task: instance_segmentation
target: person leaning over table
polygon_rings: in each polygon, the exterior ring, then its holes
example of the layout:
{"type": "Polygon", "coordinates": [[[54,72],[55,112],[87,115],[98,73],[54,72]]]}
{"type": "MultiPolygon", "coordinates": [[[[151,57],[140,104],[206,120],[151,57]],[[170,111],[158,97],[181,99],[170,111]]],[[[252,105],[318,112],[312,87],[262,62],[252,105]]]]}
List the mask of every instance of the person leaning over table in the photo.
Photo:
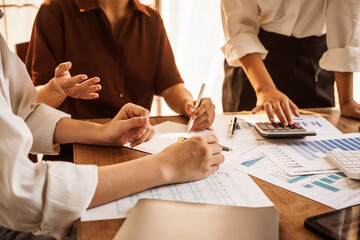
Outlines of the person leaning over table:
{"type": "MultiPolygon", "coordinates": [[[[80,119],[103,118],[113,117],[122,106],[129,102],[142,106],[150,110],[154,94],[162,96],[171,109],[178,113],[195,119],[192,130],[203,130],[211,126],[215,116],[215,107],[210,98],[203,98],[198,109],[194,110],[194,100],[190,93],[184,86],[176,65],[173,54],[161,17],[157,11],[140,3],[136,0],[45,0],[39,10],[34,24],[26,62],[27,68],[35,85],[45,85],[39,92],[39,101],[71,114],[75,118],[80,119]],[[70,61],[72,65],[71,72],[73,76],[84,72],[89,76],[99,76],[88,80],[86,75],[80,75],[76,82],[58,83],[49,81],[53,75],[53,70],[59,63],[70,61]],[[94,99],[89,101],[83,99],[94,99]]],[[[65,68],[70,69],[71,64],[67,63],[65,68]]]]}
{"type": "Polygon", "coordinates": [[[154,132],[149,122],[149,116],[143,116],[143,112],[148,110],[130,103],[123,106],[114,118],[108,124],[99,124],[85,121],[70,119],[69,115],[44,104],[35,103],[38,94],[28,74],[25,66],[17,56],[9,50],[4,39],[0,36],[0,157],[0,227],[0,236],[4,239],[45,239],[31,235],[44,235],[62,239],[67,235],[73,224],[87,208],[97,206],[149,188],[161,185],[196,180],[206,177],[218,169],[220,164],[224,161],[224,157],[221,153],[222,148],[218,143],[217,138],[213,134],[193,137],[181,143],[176,143],[166,148],[162,152],[123,163],[99,167],[92,165],[77,165],[68,162],[54,161],[42,161],[34,163],[27,158],[29,151],[51,154],[58,152],[58,143],[78,143],[115,146],[120,146],[128,142],[139,144],[150,139],[154,132]],[[148,128],[152,132],[145,139],[143,137],[148,128]]]}
{"type": "Polygon", "coordinates": [[[360,118],[360,105],[353,100],[353,72],[360,71],[360,1],[356,0],[300,0],[289,1],[283,0],[270,0],[266,1],[254,0],[222,0],[221,7],[223,27],[226,43],[222,48],[226,58],[225,67],[225,77],[223,87],[223,107],[225,111],[251,110],[255,113],[261,110],[265,110],[270,121],[274,121],[273,112],[277,115],[280,121],[286,125],[293,123],[291,115],[299,116],[298,108],[325,107],[334,107],[334,75],[337,85],[341,114],[348,117],[360,118]]]}

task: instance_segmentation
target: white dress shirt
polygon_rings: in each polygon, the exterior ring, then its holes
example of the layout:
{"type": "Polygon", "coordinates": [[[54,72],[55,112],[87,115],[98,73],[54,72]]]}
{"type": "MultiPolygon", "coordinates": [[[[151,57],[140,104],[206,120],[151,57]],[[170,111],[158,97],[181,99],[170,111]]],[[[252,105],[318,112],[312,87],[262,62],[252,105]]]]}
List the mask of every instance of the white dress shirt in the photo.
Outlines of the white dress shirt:
{"type": "Polygon", "coordinates": [[[320,66],[329,71],[352,72],[360,71],[360,0],[222,0],[221,7],[223,28],[225,36],[226,42],[222,49],[230,66],[241,66],[239,59],[250,53],[260,53],[263,59],[266,57],[267,51],[257,37],[260,27],[267,31],[298,38],[302,38],[312,36],[320,36],[326,33],[328,50],[324,54],[320,60],[320,66]]]}
{"type": "Polygon", "coordinates": [[[4,39],[0,35],[0,225],[14,230],[32,232],[37,235],[48,235],[60,239],[66,235],[75,221],[79,218],[89,205],[95,191],[97,183],[97,167],[89,165],[80,166],[71,163],[43,161],[36,163],[31,162],[27,157],[28,152],[54,154],[59,150],[59,146],[53,144],[55,126],[58,120],[70,116],[44,104],[34,104],[37,97],[37,92],[32,83],[24,65],[16,55],[10,51],[4,39]]]}

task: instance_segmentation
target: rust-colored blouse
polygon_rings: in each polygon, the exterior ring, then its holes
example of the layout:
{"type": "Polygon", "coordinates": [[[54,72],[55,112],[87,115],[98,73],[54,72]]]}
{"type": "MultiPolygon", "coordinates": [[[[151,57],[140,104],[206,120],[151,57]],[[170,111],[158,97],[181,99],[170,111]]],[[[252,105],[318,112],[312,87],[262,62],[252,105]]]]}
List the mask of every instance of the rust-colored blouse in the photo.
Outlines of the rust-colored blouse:
{"type": "Polygon", "coordinates": [[[136,0],[131,0],[133,11],[124,21],[121,31],[116,38],[113,34],[108,19],[96,0],[46,0],[40,8],[35,21],[30,44],[26,60],[26,65],[35,85],[41,85],[47,83],[54,75],[54,71],[58,64],[67,61],[72,61],[72,68],[70,72],[73,76],[79,74],[86,74],[90,77],[98,76],[101,80],[102,90],[99,91],[99,98],[92,100],[83,100],[67,97],[59,109],[71,114],[73,118],[81,119],[114,117],[121,107],[128,102],[134,103],[150,109],[154,93],[158,95],[171,86],[183,82],[176,66],[172,50],[161,18],[158,12],[141,4],[136,0]]]}

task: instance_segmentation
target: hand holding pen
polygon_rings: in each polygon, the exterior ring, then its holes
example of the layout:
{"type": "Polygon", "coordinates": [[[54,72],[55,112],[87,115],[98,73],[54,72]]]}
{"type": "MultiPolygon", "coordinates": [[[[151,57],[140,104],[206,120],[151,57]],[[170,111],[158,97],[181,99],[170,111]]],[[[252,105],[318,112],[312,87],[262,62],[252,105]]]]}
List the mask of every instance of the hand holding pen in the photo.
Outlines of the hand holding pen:
{"type": "Polygon", "coordinates": [[[204,92],[205,84],[202,84],[201,89],[196,102],[190,101],[185,104],[185,110],[189,117],[190,117],[190,122],[189,120],[187,131],[193,130],[197,131],[202,130],[204,130],[210,127],[211,127],[215,117],[215,106],[212,102],[210,98],[202,98],[203,92],[204,92]]]}
{"type": "MultiPolygon", "coordinates": [[[[223,146],[220,147],[222,147],[222,151],[233,151],[231,148],[223,146]]],[[[184,141],[188,138],[182,137],[178,137],[178,141],[179,143],[184,141]]]]}

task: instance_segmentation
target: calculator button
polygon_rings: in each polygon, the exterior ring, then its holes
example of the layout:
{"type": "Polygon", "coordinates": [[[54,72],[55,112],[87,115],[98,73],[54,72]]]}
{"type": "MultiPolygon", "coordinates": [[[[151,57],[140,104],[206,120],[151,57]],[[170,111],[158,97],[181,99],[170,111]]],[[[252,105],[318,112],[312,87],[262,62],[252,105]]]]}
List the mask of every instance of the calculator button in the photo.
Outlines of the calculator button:
{"type": "Polygon", "coordinates": [[[335,165],[348,177],[352,179],[360,179],[360,150],[358,151],[347,151],[338,150],[338,151],[327,152],[327,159],[335,165]]]}

